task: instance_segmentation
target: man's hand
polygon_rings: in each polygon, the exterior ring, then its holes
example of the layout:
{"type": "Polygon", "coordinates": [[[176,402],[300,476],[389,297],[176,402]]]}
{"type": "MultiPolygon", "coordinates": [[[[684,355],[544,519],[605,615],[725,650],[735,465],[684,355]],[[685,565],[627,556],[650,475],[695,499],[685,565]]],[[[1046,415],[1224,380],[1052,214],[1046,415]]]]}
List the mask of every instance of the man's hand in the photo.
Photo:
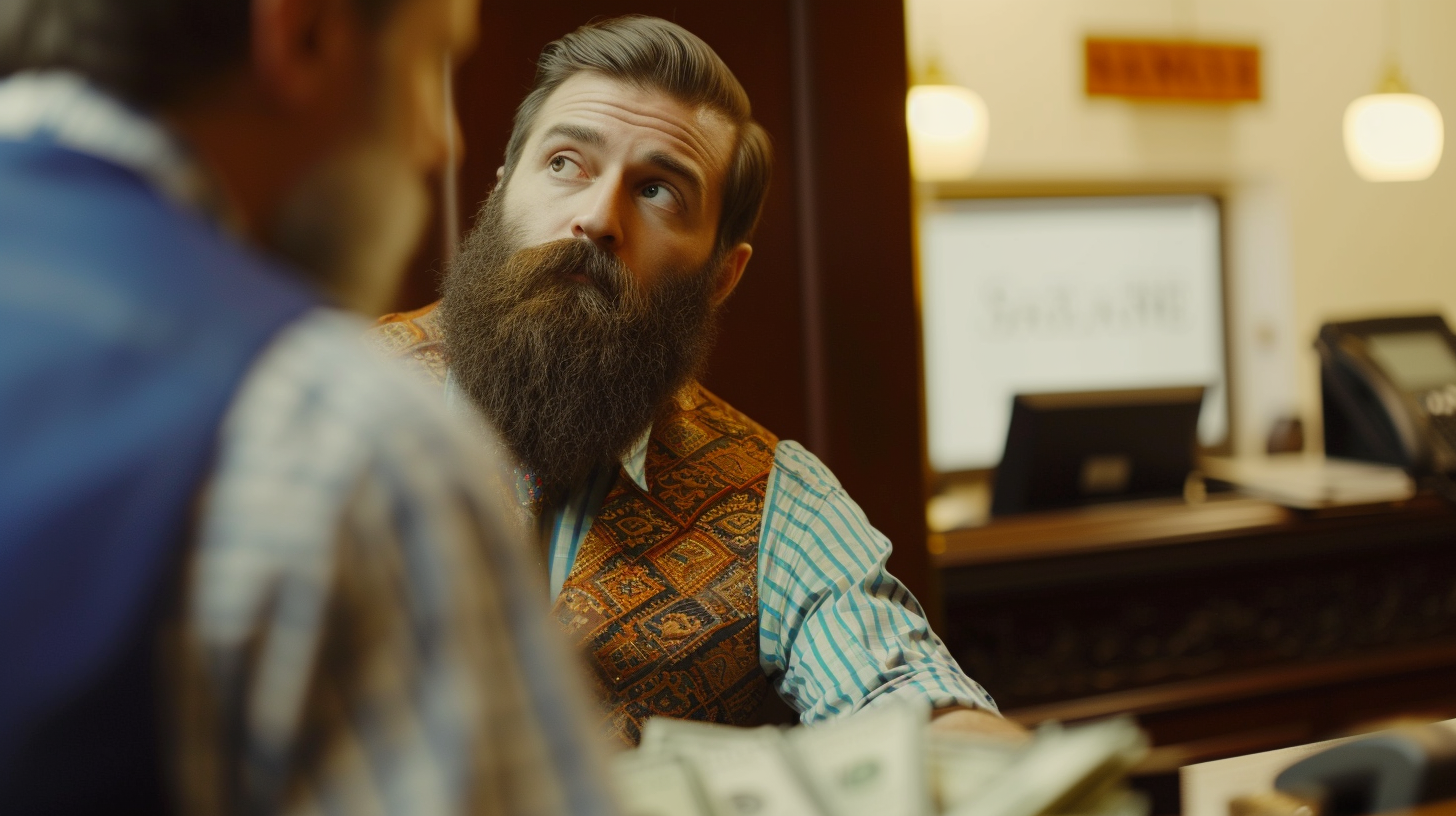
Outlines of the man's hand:
{"type": "Polygon", "coordinates": [[[1030,739],[1030,733],[1020,725],[987,711],[956,706],[937,710],[932,715],[931,729],[939,731],[961,733],[1020,741],[1024,741],[1030,739]]]}

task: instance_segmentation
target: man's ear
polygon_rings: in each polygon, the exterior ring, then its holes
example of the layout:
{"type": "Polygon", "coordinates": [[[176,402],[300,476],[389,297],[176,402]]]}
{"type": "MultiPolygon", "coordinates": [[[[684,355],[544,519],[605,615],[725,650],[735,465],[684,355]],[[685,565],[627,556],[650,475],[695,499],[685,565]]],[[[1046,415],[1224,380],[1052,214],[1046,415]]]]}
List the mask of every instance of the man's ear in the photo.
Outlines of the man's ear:
{"type": "Polygon", "coordinates": [[[503,179],[505,171],[504,165],[498,167],[496,174],[497,185],[499,185],[503,179]]]}
{"type": "Polygon", "coordinates": [[[341,95],[341,90],[354,82],[350,77],[359,73],[364,49],[365,31],[352,3],[335,0],[260,0],[252,4],[252,32],[251,45],[253,68],[265,86],[284,106],[306,109],[327,106],[341,95]]]}
{"type": "Polygon", "coordinates": [[[736,288],[753,253],[752,247],[747,243],[740,243],[725,255],[719,271],[718,279],[714,289],[711,302],[715,308],[721,306],[728,298],[736,288]]]}

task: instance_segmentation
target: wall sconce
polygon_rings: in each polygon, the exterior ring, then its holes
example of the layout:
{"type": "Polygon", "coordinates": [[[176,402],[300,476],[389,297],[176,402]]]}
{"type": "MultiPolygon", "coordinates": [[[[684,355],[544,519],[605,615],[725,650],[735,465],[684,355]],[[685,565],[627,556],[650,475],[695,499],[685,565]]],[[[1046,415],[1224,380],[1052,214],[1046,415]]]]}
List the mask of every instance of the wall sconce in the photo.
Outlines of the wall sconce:
{"type": "Polygon", "coordinates": [[[1377,93],[1356,98],[1347,108],[1344,117],[1344,143],[1349,161],[1362,179],[1375,182],[1424,180],[1432,174],[1439,164],[1443,150],[1444,130],[1440,111],[1429,99],[1411,92],[1400,71],[1395,56],[1394,41],[1397,35],[1396,6],[1391,1],[1388,27],[1390,62],[1384,79],[1377,93]]]}
{"type": "Polygon", "coordinates": [[[911,87],[907,96],[906,117],[910,143],[912,172],[917,181],[951,181],[969,177],[980,165],[987,145],[989,128],[988,110],[983,99],[971,89],[947,83],[933,58],[921,82],[911,87]]]}

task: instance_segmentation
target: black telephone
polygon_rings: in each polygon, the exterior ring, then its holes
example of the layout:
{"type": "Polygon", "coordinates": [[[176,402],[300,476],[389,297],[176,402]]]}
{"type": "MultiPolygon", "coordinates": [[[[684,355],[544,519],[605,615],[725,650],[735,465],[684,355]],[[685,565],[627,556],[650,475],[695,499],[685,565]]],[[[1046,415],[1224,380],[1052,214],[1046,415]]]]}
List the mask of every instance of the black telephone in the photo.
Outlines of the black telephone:
{"type": "Polygon", "coordinates": [[[1283,771],[1275,780],[1276,790],[1316,803],[1321,816],[1361,816],[1411,808],[1456,797],[1456,734],[1440,725],[1396,729],[1342,744],[1306,758],[1283,771]]]}
{"type": "Polygon", "coordinates": [[[1432,315],[1324,324],[1315,345],[1320,355],[1325,447],[1328,456],[1389,463],[1403,467],[1414,477],[1453,502],[1456,497],[1456,395],[1456,338],[1441,317],[1432,315]]]}

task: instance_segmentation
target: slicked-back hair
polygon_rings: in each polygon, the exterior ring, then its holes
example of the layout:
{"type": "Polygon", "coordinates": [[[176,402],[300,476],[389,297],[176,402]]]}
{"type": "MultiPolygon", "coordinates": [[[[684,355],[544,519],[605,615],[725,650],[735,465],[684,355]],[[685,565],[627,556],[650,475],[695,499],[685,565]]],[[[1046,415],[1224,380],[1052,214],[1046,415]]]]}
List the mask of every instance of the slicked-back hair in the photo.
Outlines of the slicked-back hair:
{"type": "Polygon", "coordinates": [[[749,239],[759,218],[772,170],[772,150],[768,134],[753,119],[749,97],[726,64],[705,42],[682,27],[662,19],[635,15],[590,23],[547,45],[539,56],[535,84],[517,109],[513,130],[506,149],[505,176],[507,183],[517,166],[546,99],[572,76],[587,70],[647,90],[660,91],[691,107],[704,107],[726,117],[737,130],[733,153],[725,181],[716,247],[720,254],[749,239]]]}
{"type": "MultiPolygon", "coordinates": [[[[133,106],[149,111],[184,101],[189,94],[246,59],[250,41],[253,0],[0,0],[0,77],[29,69],[64,69],[73,71],[133,106]]],[[[402,0],[353,0],[365,23],[377,28],[402,0]]]]}

